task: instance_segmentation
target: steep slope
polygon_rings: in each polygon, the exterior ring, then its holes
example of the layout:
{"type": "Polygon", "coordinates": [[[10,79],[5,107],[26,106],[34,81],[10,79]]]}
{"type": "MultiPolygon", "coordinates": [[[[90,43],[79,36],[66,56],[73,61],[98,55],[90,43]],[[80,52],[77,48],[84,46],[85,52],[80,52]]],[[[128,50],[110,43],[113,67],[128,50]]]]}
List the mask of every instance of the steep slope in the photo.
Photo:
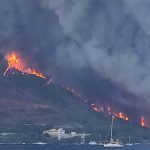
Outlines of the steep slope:
{"type": "MultiPolygon", "coordinates": [[[[0,83],[0,107],[1,105],[0,114],[0,128],[1,132],[41,132],[46,129],[56,127],[62,127],[67,129],[71,129],[81,131],[97,132],[101,131],[103,137],[105,137],[108,131],[110,124],[110,117],[104,113],[100,112],[98,113],[93,111],[88,103],[84,103],[81,98],[77,97],[70,92],[65,91],[65,89],[60,85],[47,79],[40,78],[33,75],[25,74],[13,69],[11,69],[6,76],[1,78],[0,83]],[[27,125],[34,125],[31,127],[27,126],[27,125]]],[[[146,139],[150,139],[150,133],[149,129],[145,128],[141,128],[140,126],[134,125],[120,119],[116,119],[115,121],[114,136],[125,137],[127,138],[130,134],[135,139],[139,140],[146,139]]]]}
{"type": "Polygon", "coordinates": [[[74,96],[72,93],[67,92],[59,85],[55,83],[51,83],[49,80],[36,77],[37,76],[27,74],[23,74],[15,70],[10,70],[10,73],[6,77],[1,79],[0,84],[0,105],[3,106],[0,111],[0,119],[3,120],[3,124],[8,123],[12,124],[21,123],[40,123],[49,124],[52,126],[61,125],[65,125],[75,127],[94,126],[94,122],[100,123],[99,118],[95,116],[89,108],[89,106],[84,104],[80,98],[74,96]],[[96,121],[91,121],[92,118],[96,121]]]}

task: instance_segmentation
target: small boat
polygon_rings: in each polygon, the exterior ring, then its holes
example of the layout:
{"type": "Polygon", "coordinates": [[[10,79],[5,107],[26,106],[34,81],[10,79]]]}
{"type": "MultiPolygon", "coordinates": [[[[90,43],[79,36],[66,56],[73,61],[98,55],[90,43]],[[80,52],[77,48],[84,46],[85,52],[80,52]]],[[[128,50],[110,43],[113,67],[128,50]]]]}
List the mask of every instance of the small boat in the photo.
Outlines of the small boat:
{"type": "Polygon", "coordinates": [[[90,140],[89,145],[97,145],[97,142],[95,141],[91,141],[90,140]]]}
{"type": "Polygon", "coordinates": [[[41,142],[37,142],[34,144],[45,145],[46,143],[41,142]]]}
{"type": "Polygon", "coordinates": [[[104,143],[103,146],[106,147],[123,147],[122,141],[121,143],[119,140],[114,141],[112,136],[113,134],[113,128],[114,116],[112,116],[111,128],[110,141],[108,143],[104,143]]]}
{"type": "Polygon", "coordinates": [[[134,144],[128,143],[127,142],[126,146],[132,146],[134,144]]]}
{"type": "Polygon", "coordinates": [[[110,141],[110,142],[103,145],[105,147],[123,147],[123,144],[119,142],[115,141],[110,141]]]}

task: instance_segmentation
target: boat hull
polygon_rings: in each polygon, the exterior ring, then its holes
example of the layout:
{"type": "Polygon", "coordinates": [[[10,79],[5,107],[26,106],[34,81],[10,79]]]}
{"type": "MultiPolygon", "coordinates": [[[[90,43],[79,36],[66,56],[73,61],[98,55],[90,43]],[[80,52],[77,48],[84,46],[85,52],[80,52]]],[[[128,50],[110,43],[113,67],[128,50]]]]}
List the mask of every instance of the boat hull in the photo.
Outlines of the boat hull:
{"type": "Polygon", "coordinates": [[[97,145],[97,143],[95,142],[89,142],[89,145],[97,145]]]}
{"type": "Polygon", "coordinates": [[[102,145],[105,147],[123,147],[123,145],[122,144],[114,143],[109,143],[102,145]]]}

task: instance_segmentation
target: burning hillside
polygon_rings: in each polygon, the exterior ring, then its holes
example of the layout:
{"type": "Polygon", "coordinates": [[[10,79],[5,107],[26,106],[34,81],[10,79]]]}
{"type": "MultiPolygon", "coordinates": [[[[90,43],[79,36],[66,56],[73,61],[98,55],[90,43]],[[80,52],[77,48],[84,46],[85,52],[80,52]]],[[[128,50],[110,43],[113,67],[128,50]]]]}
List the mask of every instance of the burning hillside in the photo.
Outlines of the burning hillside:
{"type": "Polygon", "coordinates": [[[123,120],[128,121],[129,121],[129,117],[122,112],[117,112],[113,111],[111,107],[110,106],[106,107],[102,106],[99,106],[94,103],[91,104],[92,109],[96,112],[106,112],[107,114],[112,115],[123,120]]]}
{"type": "MultiPolygon", "coordinates": [[[[125,121],[133,122],[134,118],[132,118],[127,115],[123,112],[115,110],[111,107],[109,106],[111,105],[106,104],[108,105],[98,105],[94,103],[93,104],[92,102],[91,107],[93,110],[93,111],[98,112],[104,112],[108,114],[109,115],[115,116],[117,118],[121,119],[125,121]]],[[[144,116],[138,116],[139,120],[138,118],[137,123],[142,127],[149,127],[148,123],[144,123],[147,121],[146,120],[144,116]]]]}
{"type": "MultiPolygon", "coordinates": [[[[111,107],[108,103],[108,102],[104,104],[100,104],[92,103],[90,104],[93,111],[97,112],[98,113],[103,112],[109,115],[112,115],[116,117],[117,118],[124,120],[124,121],[133,122],[134,118],[132,118],[125,114],[124,112],[118,111],[111,107]]],[[[82,95],[79,91],[80,90],[77,90],[68,86],[63,85],[62,87],[63,87],[66,92],[70,92],[71,93],[77,97],[78,97],[85,103],[89,103],[89,100],[83,96],[82,95]]],[[[143,115],[142,117],[138,116],[139,119],[135,122],[137,123],[142,127],[147,127],[150,125],[146,124],[145,123],[145,118],[143,115]]]]}
{"type": "MultiPolygon", "coordinates": [[[[5,58],[7,62],[8,66],[3,75],[6,76],[8,71],[8,70],[13,68],[23,73],[31,74],[41,78],[46,78],[43,73],[40,72],[32,68],[28,67],[27,62],[22,58],[20,54],[15,51],[13,51],[9,53],[6,53],[5,58]]],[[[100,104],[92,103],[90,104],[93,111],[98,112],[103,112],[109,114],[107,115],[112,115],[125,121],[129,121],[131,122],[133,121],[131,117],[125,114],[125,112],[119,111],[116,109],[115,109],[108,104],[100,104]]],[[[80,91],[73,88],[71,88],[68,86],[62,85],[62,87],[65,91],[66,92],[72,93],[72,94],[80,99],[85,103],[89,103],[90,101],[86,98],[83,96],[82,95],[80,91]]],[[[148,126],[149,125],[145,124],[145,117],[143,116],[141,117],[140,115],[138,123],[142,127],[148,126]]]]}

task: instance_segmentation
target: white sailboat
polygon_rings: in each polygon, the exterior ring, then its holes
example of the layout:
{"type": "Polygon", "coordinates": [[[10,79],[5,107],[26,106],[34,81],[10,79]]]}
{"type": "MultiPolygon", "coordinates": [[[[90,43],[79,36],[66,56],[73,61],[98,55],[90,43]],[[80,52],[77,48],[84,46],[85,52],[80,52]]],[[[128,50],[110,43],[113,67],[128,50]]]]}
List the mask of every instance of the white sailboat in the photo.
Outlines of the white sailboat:
{"type": "Polygon", "coordinates": [[[114,116],[112,116],[111,129],[110,141],[102,146],[107,147],[123,147],[123,145],[120,141],[119,143],[119,140],[114,141],[112,136],[113,134],[113,128],[114,116]]]}

